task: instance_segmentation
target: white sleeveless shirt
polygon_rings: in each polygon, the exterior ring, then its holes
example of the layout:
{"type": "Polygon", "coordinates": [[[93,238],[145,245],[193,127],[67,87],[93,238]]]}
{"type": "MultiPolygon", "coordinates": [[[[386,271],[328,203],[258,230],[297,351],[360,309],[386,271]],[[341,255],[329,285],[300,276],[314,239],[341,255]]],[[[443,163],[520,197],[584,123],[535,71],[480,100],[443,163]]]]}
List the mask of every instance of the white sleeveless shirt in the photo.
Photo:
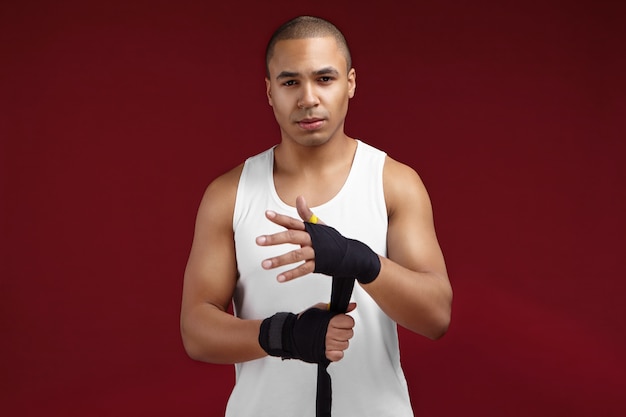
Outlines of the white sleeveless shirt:
{"type": "MultiPolygon", "coordinates": [[[[331,277],[320,274],[311,274],[286,283],[277,282],[276,277],[281,269],[265,270],[261,268],[261,260],[292,250],[296,246],[287,244],[271,247],[256,246],[255,238],[260,235],[274,233],[285,229],[266,220],[264,213],[269,209],[299,219],[296,208],[281,201],[275,189],[273,179],[273,147],[246,160],[238,185],[233,222],[239,276],[233,300],[235,315],[243,319],[263,319],[281,311],[298,313],[320,302],[330,302],[331,277]]],[[[413,417],[406,381],[401,367],[396,324],[384,314],[373,300],[356,282],[351,299],[358,307],[350,314],[355,320],[354,335],[343,359],[329,365],[328,371],[332,379],[332,415],[338,417],[413,417]]],[[[236,381],[225,411],[227,417],[315,417],[317,365],[267,356],[261,359],[235,364],[236,381]]],[[[357,149],[349,175],[341,190],[329,201],[312,209],[318,217],[347,237],[362,241],[377,253],[386,256],[387,214],[383,191],[382,173],[386,153],[358,140],[357,149]]]]}

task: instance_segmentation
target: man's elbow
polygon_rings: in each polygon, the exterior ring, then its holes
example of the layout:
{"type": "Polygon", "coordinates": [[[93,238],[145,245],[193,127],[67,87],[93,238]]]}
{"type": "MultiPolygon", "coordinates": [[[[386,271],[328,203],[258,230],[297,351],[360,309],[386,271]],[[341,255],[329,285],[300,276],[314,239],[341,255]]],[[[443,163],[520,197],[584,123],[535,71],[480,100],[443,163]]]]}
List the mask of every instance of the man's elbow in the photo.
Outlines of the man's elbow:
{"type": "Polygon", "coordinates": [[[406,328],[431,340],[437,340],[443,337],[447,333],[450,323],[450,315],[449,310],[441,309],[435,312],[431,311],[426,315],[422,316],[418,321],[411,324],[401,324],[406,328]]]}
{"type": "Polygon", "coordinates": [[[205,361],[201,352],[192,342],[186,341],[183,337],[183,346],[186,353],[188,357],[195,361],[198,361],[205,362],[205,361]]]}
{"type": "Polygon", "coordinates": [[[434,316],[432,320],[431,330],[427,336],[432,340],[437,340],[442,338],[447,332],[449,328],[451,320],[451,308],[452,294],[450,293],[446,300],[434,316]]]}
{"type": "Polygon", "coordinates": [[[448,314],[447,318],[443,317],[434,323],[430,333],[428,336],[431,340],[437,340],[442,338],[447,332],[449,327],[450,321],[450,317],[448,314]]]}
{"type": "Polygon", "coordinates": [[[195,339],[192,335],[190,331],[185,326],[183,321],[181,320],[180,330],[183,347],[187,355],[193,360],[203,362],[208,362],[204,351],[199,343],[195,339]]]}

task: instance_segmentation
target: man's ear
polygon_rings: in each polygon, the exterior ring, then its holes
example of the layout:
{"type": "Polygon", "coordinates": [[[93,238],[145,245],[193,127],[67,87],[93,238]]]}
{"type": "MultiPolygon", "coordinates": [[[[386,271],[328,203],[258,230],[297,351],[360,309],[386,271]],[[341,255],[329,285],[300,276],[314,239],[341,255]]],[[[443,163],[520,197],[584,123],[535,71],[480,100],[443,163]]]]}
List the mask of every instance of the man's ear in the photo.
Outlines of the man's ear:
{"type": "Polygon", "coordinates": [[[348,90],[349,98],[353,98],[355,94],[356,86],[356,70],[353,68],[349,71],[348,76],[348,90]]]}
{"type": "Polygon", "coordinates": [[[272,102],[271,85],[270,81],[266,76],[265,80],[266,86],[266,95],[270,106],[273,106],[272,102]]]}

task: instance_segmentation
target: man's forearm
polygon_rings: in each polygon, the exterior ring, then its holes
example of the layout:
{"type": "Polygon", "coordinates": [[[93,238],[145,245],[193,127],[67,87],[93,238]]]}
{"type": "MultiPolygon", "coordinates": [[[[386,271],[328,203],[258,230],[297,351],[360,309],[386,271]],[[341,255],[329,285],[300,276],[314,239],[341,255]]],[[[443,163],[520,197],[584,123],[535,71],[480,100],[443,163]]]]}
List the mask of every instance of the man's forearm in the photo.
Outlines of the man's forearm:
{"type": "Polygon", "coordinates": [[[431,339],[438,339],[446,333],[450,320],[451,312],[452,290],[447,279],[433,272],[418,272],[407,269],[387,258],[381,257],[381,271],[376,280],[362,286],[372,297],[386,314],[400,325],[408,329],[431,339]]]}
{"type": "Polygon", "coordinates": [[[258,342],[259,329],[261,324],[261,320],[244,320],[236,317],[210,304],[197,306],[192,310],[181,316],[181,333],[184,346],[187,353],[192,359],[208,363],[231,364],[257,359],[267,355],[258,342]]]}

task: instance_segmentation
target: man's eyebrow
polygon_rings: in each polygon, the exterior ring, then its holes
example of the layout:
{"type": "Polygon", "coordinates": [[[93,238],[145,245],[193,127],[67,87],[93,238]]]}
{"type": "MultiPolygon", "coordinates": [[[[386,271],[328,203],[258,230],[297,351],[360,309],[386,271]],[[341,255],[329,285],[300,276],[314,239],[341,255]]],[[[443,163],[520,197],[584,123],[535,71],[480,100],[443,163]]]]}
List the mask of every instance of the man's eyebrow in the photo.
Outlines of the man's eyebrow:
{"type": "MultiPolygon", "coordinates": [[[[337,76],[339,75],[339,71],[330,65],[329,67],[325,67],[318,70],[312,71],[312,75],[318,76],[323,75],[332,75],[337,76]]],[[[287,78],[295,78],[301,75],[297,72],[287,71],[282,71],[277,75],[276,80],[279,80],[287,78]]]]}
{"type": "Polygon", "coordinates": [[[339,74],[338,70],[331,66],[330,67],[326,67],[319,70],[314,71],[313,74],[316,75],[333,75],[338,76],[339,74]]]}
{"type": "Polygon", "coordinates": [[[282,71],[277,75],[276,80],[278,80],[286,78],[293,78],[299,76],[299,73],[295,72],[286,71],[282,71]]]}

